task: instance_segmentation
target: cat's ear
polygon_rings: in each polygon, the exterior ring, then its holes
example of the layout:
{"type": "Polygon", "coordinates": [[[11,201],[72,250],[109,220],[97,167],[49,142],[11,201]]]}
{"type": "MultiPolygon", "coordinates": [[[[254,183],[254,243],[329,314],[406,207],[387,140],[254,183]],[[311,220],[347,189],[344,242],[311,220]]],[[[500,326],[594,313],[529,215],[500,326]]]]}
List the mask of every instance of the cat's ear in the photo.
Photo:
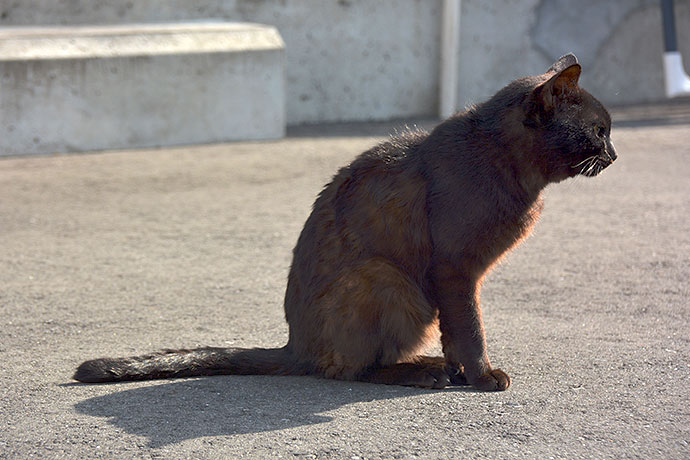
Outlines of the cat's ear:
{"type": "Polygon", "coordinates": [[[579,89],[578,82],[581,72],[581,68],[573,54],[565,56],[551,66],[545,75],[549,76],[548,80],[540,86],[539,91],[544,108],[550,111],[561,102],[567,100],[569,96],[575,94],[579,89]]]}
{"type": "Polygon", "coordinates": [[[574,54],[570,53],[561,57],[555,62],[551,66],[546,73],[557,73],[562,71],[569,67],[574,65],[579,64],[577,58],[574,54]]]}

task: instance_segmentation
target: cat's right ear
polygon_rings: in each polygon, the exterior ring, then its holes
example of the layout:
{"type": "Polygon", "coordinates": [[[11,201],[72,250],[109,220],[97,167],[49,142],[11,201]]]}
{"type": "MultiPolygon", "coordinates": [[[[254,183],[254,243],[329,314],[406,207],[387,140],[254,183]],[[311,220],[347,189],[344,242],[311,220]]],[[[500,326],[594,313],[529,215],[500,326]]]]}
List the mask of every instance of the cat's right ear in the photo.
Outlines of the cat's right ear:
{"type": "Polygon", "coordinates": [[[556,64],[547,72],[548,80],[536,88],[535,92],[539,101],[540,101],[543,109],[548,112],[553,110],[560,104],[569,100],[579,91],[578,81],[581,73],[581,66],[575,61],[566,67],[562,66],[554,68],[556,64]]]}
{"type": "Polygon", "coordinates": [[[579,90],[578,82],[581,71],[581,67],[573,55],[566,55],[551,66],[543,76],[544,80],[534,88],[526,100],[524,106],[525,114],[524,125],[534,128],[542,125],[558,106],[569,101],[579,90]]]}
{"type": "Polygon", "coordinates": [[[561,71],[578,63],[577,57],[572,53],[568,53],[560,58],[550,66],[546,73],[557,73],[561,71]]]}

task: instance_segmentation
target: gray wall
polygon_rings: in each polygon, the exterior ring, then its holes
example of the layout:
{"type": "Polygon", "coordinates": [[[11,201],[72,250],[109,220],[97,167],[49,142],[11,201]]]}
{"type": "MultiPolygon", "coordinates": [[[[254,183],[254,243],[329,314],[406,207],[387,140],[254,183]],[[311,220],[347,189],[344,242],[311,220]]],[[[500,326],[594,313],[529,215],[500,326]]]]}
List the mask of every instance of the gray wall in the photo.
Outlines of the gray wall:
{"type": "MultiPolygon", "coordinates": [[[[464,0],[462,10],[459,100],[460,106],[487,98],[506,81],[544,69],[556,58],[568,52],[574,52],[583,66],[581,85],[607,104],[617,105],[662,100],[664,96],[662,63],[663,43],[659,0],[504,0],[496,1],[464,0]]],[[[675,0],[675,9],[679,48],[685,59],[686,70],[690,65],[690,0],[675,0]]]]}
{"type": "MultiPolygon", "coordinates": [[[[401,118],[436,115],[437,107],[441,0],[134,0],[1,0],[0,5],[0,25],[66,24],[136,22],[221,18],[277,25],[287,45],[287,119],[289,124],[313,122],[401,118]]],[[[584,67],[582,85],[608,104],[625,104],[663,99],[663,75],[661,70],[663,46],[658,0],[462,0],[462,11],[458,108],[485,99],[509,81],[520,76],[542,72],[556,58],[568,51],[575,51],[584,67]]],[[[687,68],[690,63],[690,0],[676,0],[676,18],[680,48],[685,57],[687,68]]]]}

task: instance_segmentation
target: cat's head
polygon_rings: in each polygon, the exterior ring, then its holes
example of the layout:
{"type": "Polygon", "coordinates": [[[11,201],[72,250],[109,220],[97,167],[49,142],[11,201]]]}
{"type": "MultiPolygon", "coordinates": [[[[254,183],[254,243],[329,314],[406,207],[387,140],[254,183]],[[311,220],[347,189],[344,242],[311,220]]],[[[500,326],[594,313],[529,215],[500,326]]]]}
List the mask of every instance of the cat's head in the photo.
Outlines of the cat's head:
{"type": "Polygon", "coordinates": [[[610,137],[611,123],[610,115],[601,103],[578,85],[581,67],[572,53],[559,58],[542,76],[528,78],[530,90],[523,102],[523,126],[532,134],[532,138],[538,140],[539,156],[536,160],[548,180],[554,182],[578,175],[595,176],[611,164],[617,157],[610,137]]]}

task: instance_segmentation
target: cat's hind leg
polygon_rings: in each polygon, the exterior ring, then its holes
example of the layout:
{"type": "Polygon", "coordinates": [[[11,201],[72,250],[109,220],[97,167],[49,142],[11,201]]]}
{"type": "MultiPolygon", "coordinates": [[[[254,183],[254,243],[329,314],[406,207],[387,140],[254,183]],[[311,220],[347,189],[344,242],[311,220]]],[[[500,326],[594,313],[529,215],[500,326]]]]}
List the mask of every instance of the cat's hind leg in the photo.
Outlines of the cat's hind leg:
{"type": "Polygon", "coordinates": [[[464,374],[464,370],[463,366],[455,367],[457,366],[450,366],[446,361],[445,357],[441,356],[430,356],[422,355],[414,358],[413,361],[414,363],[438,366],[444,368],[450,380],[450,385],[468,385],[467,381],[464,374]]]}
{"type": "Polygon", "coordinates": [[[463,370],[449,366],[443,356],[416,356],[410,363],[399,363],[392,365],[368,370],[359,376],[357,380],[373,383],[389,384],[439,389],[451,385],[467,385],[463,370]]]}
{"type": "Polygon", "coordinates": [[[438,311],[430,305],[418,284],[394,264],[383,258],[373,258],[343,271],[321,296],[318,305],[322,327],[319,333],[323,351],[317,366],[325,377],[348,380],[358,380],[364,375],[368,375],[369,381],[425,386],[433,386],[433,377],[427,377],[428,369],[444,369],[435,363],[431,366],[423,363],[416,364],[412,361],[428,343],[438,337],[438,311]],[[368,374],[373,369],[380,369],[380,373],[368,374]]]}
{"type": "Polygon", "coordinates": [[[412,363],[399,363],[388,366],[373,368],[366,371],[357,377],[357,380],[371,383],[395,385],[412,386],[439,389],[446,387],[450,382],[450,378],[445,369],[445,363],[440,364],[412,363]]]}

